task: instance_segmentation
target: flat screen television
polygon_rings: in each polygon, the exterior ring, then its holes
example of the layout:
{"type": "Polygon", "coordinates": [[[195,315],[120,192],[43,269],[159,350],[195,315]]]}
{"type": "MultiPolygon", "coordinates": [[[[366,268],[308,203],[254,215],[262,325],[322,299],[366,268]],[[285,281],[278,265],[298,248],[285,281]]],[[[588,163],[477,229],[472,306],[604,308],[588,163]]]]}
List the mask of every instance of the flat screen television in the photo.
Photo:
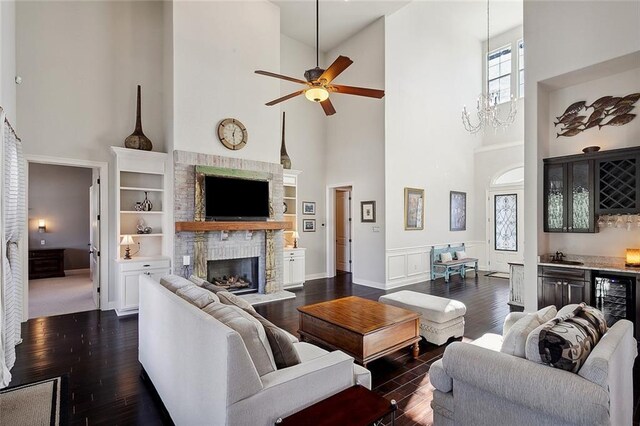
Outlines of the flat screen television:
{"type": "Polygon", "coordinates": [[[220,221],[267,220],[269,216],[269,181],[213,176],[205,176],[205,216],[207,221],[220,221]]]}

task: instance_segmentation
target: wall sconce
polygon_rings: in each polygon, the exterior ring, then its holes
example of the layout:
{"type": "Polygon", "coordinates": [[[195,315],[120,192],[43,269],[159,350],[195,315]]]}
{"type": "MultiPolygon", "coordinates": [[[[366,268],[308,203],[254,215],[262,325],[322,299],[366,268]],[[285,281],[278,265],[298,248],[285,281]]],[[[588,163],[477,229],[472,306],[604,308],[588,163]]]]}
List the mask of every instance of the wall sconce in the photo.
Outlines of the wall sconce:
{"type": "Polygon", "coordinates": [[[46,231],[46,223],[44,219],[39,219],[38,222],[38,232],[41,233],[45,233],[46,231]]]}
{"type": "Polygon", "coordinates": [[[631,249],[627,248],[626,251],[626,260],[625,265],[627,266],[636,267],[640,267],[640,249],[631,249]]]}

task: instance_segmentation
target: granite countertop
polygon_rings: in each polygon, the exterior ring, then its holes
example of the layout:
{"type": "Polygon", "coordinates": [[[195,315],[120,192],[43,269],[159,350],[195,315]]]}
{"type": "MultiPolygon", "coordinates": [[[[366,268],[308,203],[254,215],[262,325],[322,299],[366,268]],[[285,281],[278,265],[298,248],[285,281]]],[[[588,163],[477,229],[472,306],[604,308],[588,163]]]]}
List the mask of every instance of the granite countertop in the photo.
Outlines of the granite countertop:
{"type": "Polygon", "coordinates": [[[625,265],[625,259],[621,257],[587,256],[585,256],[566,254],[563,260],[583,262],[583,265],[571,265],[554,262],[551,262],[551,255],[541,255],[538,264],[540,266],[548,266],[575,269],[592,270],[596,270],[612,272],[622,272],[627,273],[640,274],[640,268],[634,267],[629,267],[625,265]]]}

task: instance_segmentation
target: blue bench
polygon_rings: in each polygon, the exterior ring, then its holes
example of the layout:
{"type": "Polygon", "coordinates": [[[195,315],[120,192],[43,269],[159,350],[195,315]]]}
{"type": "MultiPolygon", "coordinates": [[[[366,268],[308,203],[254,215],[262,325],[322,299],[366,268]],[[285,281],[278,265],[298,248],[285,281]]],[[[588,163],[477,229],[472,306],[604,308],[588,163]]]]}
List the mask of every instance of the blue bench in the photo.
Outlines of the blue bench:
{"type": "Polygon", "coordinates": [[[468,269],[473,269],[477,275],[478,267],[478,259],[467,257],[460,259],[456,259],[456,252],[462,251],[466,251],[464,243],[456,246],[449,245],[442,247],[432,247],[431,252],[431,279],[434,280],[440,277],[444,277],[447,284],[451,275],[458,274],[463,278],[464,278],[468,269]],[[452,260],[443,262],[441,256],[443,253],[447,253],[451,254],[452,260]]]}

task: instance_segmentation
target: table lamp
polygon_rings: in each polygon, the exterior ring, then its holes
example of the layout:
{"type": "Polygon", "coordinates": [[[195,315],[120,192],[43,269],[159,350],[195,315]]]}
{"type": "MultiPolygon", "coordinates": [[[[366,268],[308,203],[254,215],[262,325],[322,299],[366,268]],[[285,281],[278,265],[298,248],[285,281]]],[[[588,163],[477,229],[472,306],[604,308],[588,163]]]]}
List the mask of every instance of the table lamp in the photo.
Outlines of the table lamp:
{"type": "Polygon", "coordinates": [[[124,235],[120,243],[120,245],[126,246],[125,251],[124,260],[128,260],[132,259],[130,252],[130,245],[135,244],[131,235],[124,235]]]}
{"type": "Polygon", "coordinates": [[[299,233],[296,231],[293,232],[294,246],[292,247],[297,248],[298,248],[298,243],[299,233]]]}
{"type": "Polygon", "coordinates": [[[626,260],[625,265],[627,266],[636,267],[640,267],[640,249],[635,249],[627,248],[626,251],[626,260]]]}

